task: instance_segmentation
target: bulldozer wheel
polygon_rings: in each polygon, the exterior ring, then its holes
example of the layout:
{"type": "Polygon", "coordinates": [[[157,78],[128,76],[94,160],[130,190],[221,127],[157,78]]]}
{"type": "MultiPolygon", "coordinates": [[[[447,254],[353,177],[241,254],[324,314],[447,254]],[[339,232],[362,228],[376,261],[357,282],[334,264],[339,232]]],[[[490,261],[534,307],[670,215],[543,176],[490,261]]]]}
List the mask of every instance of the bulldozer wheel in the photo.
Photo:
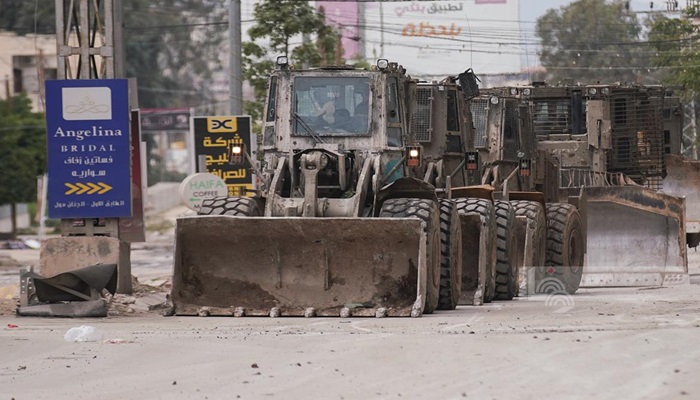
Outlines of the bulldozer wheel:
{"type": "Polygon", "coordinates": [[[569,294],[575,293],[579,287],[581,280],[583,269],[584,250],[582,226],[580,216],[577,209],[572,205],[564,203],[552,203],[547,205],[547,228],[546,258],[545,267],[540,269],[537,279],[538,285],[537,291],[546,292],[553,290],[558,287],[563,289],[569,294]],[[545,281],[552,278],[559,279],[558,285],[549,284],[545,281]]]}
{"type": "MultiPolygon", "coordinates": [[[[492,202],[486,199],[474,198],[462,198],[453,200],[458,210],[459,214],[468,215],[478,215],[482,217],[486,220],[487,228],[490,232],[487,247],[489,251],[493,251],[493,247],[495,240],[494,236],[496,229],[495,222],[494,207],[492,202]]],[[[489,269],[486,274],[486,280],[484,283],[484,303],[489,303],[493,300],[495,293],[495,265],[488,265],[489,269]]],[[[486,258],[491,260],[490,256],[486,258]]]]}
{"type": "Polygon", "coordinates": [[[260,212],[258,204],[254,199],[247,197],[215,197],[215,198],[203,200],[197,215],[221,215],[244,216],[259,216],[260,212]]]}
{"type": "Polygon", "coordinates": [[[438,305],[440,286],[440,225],[439,210],[437,204],[432,200],[413,198],[396,198],[386,200],[382,205],[379,217],[402,218],[417,218],[425,222],[424,229],[428,240],[427,247],[427,274],[426,297],[423,313],[428,314],[433,313],[438,305]]]}
{"type": "Polygon", "coordinates": [[[515,259],[517,255],[517,241],[513,232],[513,226],[515,218],[514,207],[507,201],[495,201],[495,209],[497,230],[496,247],[496,259],[495,300],[512,300],[516,293],[517,287],[517,268],[515,264],[515,259]]]}
{"type": "Polygon", "coordinates": [[[458,303],[461,291],[462,259],[462,238],[461,229],[458,212],[452,200],[442,199],[440,202],[440,231],[441,253],[440,280],[440,289],[439,294],[438,309],[443,310],[454,310],[458,303]]]}
{"type": "Polygon", "coordinates": [[[525,217],[525,221],[516,218],[516,231],[524,233],[516,236],[520,242],[518,247],[524,254],[525,248],[525,234],[527,227],[531,227],[534,231],[533,240],[530,246],[533,247],[532,259],[528,260],[523,259],[518,265],[518,291],[526,285],[527,281],[527,275],[530,271],[535,272],[530,268],[544,266],[546,257],[546,236],[547,228],[546,224],[545,211],[541,203],[534,201],[529,201],[520,200],[516,201],[510,201],[514,208],[516,217],[521,216],[525,217]]]}

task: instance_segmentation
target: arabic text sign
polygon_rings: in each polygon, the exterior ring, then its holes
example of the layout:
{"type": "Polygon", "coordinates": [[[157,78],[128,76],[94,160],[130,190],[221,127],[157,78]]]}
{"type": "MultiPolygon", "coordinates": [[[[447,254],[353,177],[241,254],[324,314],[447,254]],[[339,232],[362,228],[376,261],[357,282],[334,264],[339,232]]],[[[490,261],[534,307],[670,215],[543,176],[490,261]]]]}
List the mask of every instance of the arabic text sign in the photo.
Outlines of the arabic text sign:
{"type": "Polygon", "coordinates": [[[408,68],[411,75],[427,77],[455,75],[470,67],[481,73],[502,73],[519,71],[521,67],[521,56],[523,49],[517,38],[521,35],[517,0],[487,0],[479,1],[453,0],[449,1],[373,2],[365,3],[365,18],[366,54],[395,61],[408,68]]]}
{"type": "Polygon", "coordinates": [[[51,80],[46,82],[46,109],[49,183],[48,181],[48,210],[50,218],[103,218],[126,217],[131,216],[130,140],[128,98],[128,84],[126,79],[107,80],[51,80]]]}
{"type": "Polygon", "coordinates": [[[248,190],[253,190],[253,182],[252,175],[249,170],[250,166],[247,161],[240,165],[229,165],[229,156],[232,146],[244,146],[249,153],[252,148],[251,118],[246,116],[218,116],[216,117],[194,117],[194,130],[195,152],[197,159],[201,156],[205,157],[206,170],[200,170],[200,165],[197,161],[197,172],[208,172],[224,180],[228,189],[228,196],[245,196],[248,190]]]}

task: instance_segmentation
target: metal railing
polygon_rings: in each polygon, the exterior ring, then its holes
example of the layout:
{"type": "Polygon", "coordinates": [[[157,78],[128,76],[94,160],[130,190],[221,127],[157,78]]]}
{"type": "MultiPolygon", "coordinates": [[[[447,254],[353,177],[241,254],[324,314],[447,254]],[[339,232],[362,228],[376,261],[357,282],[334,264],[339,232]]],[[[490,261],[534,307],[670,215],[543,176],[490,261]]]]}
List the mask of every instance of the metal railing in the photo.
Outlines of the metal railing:
{"type": "Polygon", "coordinates": [[[586,169],[568,168],[566,169],[560,169],[559,174],[560,187],[566,189],[586,187],[600,187],[637,185],[634,181],[621,172],[603,172],[593,171],[586,169]]]}

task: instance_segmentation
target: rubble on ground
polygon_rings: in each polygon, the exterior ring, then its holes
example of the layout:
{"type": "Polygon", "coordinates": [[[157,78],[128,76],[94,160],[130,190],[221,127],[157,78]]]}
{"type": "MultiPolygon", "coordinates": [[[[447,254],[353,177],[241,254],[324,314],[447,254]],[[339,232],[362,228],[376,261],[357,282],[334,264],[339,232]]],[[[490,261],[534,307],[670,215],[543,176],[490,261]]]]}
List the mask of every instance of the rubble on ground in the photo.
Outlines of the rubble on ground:
{"type": "Polygon", "coordinates": [[[169,307],[167,298],[170,288],[169,281],[166,281],[159,286],[152,286],[140,283],[136,277],[132,276],[132,295],[117,294],[112,297],[110,307],[108,313],[109,316],[122,316],[152,314],[150,313],[160,314],[169,307]]]}
{"type": "MultiPolygon", "coordinates": [[[[140,283],[137,278],[132,276],[132,287],[133,291],[131,295],[118,294],[104,300],[109,302],[108,317],[122,317],[152,315],[160,315],[169,308],[168,299],[168,294],[170,290],[169,279],[158,286],[152,286],[140,283]]],[[[19,304],[19,298],[14,298],[10,299],[0,299],[0,316],[7,316],[16,315],[16,310],[19,304]]]]}

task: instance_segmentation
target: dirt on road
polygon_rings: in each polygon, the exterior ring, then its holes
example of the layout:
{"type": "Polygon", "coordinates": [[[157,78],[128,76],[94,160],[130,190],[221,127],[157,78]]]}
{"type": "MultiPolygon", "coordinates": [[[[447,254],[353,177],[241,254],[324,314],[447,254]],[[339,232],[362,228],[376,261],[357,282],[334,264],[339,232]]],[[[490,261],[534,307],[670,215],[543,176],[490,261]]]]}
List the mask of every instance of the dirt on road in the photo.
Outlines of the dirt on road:
{"type": "Polygon", "coordinates": [[[293,399],[462,399],[546,399],[550,398],[639,399],[700,398],[700,380],[695,378],[700,364],[700,285],[694,284],[676,287],[609,289],[585,289],[562,302],[542,295],[419,317],[394,319],[167,317],[152,314],[84,320],[0,317],[0,386],[6,399],[72,399],[77,397],[108,399],[253,399],[270,398],[293,399]],[[77,343],[63,340],[68,328],[89,324],[103,334],[100,341],[77,343]]]}
{"type": "Polygon", "coordinates": [[[78,398],[121,399],[469,399],[700,399],[700,380],[695,377],[700,369],[700,253],[689,250],[691,285],[661,287],[581,289],[576,295],[539,295],[427,315],[420,318],[296,318],[162,317],[172,269],[172,237],[165,231],[132,248],[134,295],[115,295],[109,317],[83,320],[15,317],[17,266],[30,264],[39,254],[13,249],[16,266],[0,266],[0,399],[63,400],[78,398]],[[67,330],[84,325],[94,327],[101,336],[90,342],[73,342],[64,340],[67,330]]]}
{"type": "MultiPolygon", "coordinates": [[[[110,316],[144,315],[153,312],[157,314],[162,312],[160,304],[165,301],[165,296],[170,290],[170,283],[172,275],[175,221],[179,217],[194,214],[184,206],[179,206],[159,214],[149,216],[147,220],[146,243],[131,243],[131,268],[134,291],[132,295],[127,296],[119,295],[115,296],[110,307],[110,316]]],[[[27,248],[18,249],[0,248],[0,316],[14,315],[19,299],[19,279],[20,269],[33,267],[39,273],[40,250],[27,248]]],[[[28,239],[36,241],[37,237],[31,236],[28,239]]]]}

